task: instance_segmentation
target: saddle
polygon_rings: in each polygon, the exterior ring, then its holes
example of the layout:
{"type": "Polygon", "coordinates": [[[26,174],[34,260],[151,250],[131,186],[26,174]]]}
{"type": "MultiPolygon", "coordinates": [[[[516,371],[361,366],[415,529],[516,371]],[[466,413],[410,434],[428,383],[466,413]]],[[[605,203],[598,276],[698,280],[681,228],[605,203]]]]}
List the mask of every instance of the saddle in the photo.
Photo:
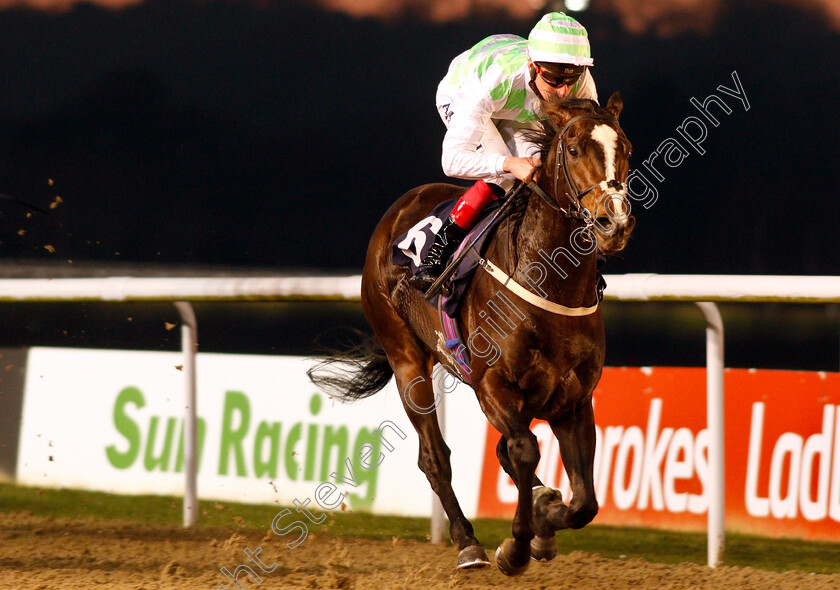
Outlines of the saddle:
{"type": "MultiPolygon", "coordinates": [[[[493,212],[501,205],[497,201],[488,207],[479,221],[469,232],[447,262],[449,264],[460,256],[464,249],[469,249],[445,284],[447,288],[427,301],[433,308],[442,310],[451,317],[457,317],[464,294],[495,229],[504,216],[498,216],[494,219],[493,212]],[[475,235],[480,237],[473,243],[475,235]]],[[[395,240],[392,247],[392,261],[394,265],[408,268],[413,275],[418,272],[420,264],[429,248],[434,242],[435,237],[457,202],[457,198],[440,203],[432,212],[395,240]]]]}
{"type": "MultiPolygon", "coordinates": [[[[457,267],[445,284],[447,288],[440,291],[426,302],[438,311],[441,321],[441,329],[445,339],[442,343],[449,351],[455,366],[447,368],[456,370],[459,374],[453,375],[470,385],[470,357],[468,349],[464,344],[458,327],[457,316],[471,280],[499,222],[503,219],[503,215],[495,216],[491,214],[500,206],[500,202],[495,202],[485,210],[482,218],[467,235],[449,259],[447,264],[459,257],[465,249],[469,250],[461,259],[457,267]]],[[[455,198],[439,204],[432,212],[395,240],[392,247],[392,261],[394,265],[408,268],[412,274],[417,273],[421,262],[430,246],[434,243],[435,236],[459,199],[455,198]]]]}

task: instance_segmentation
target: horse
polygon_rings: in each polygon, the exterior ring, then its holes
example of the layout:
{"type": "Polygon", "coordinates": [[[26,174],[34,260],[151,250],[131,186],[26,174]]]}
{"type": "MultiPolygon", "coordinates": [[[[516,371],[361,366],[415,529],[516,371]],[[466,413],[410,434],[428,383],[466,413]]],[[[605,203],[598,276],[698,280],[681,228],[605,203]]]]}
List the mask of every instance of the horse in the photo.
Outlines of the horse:
{"type": "MultiPolygon", "coordinates": [[[[592,393],[600,379],[605,357],[605,334],[597,290],[599,257],[623,250],[635,225],[626,191],[631,146],[617,120],[624,103],[616,92],[604,108],[591,100],[571,99],[542,105],[544,120],[531,138],[540,151],[543,164],[536,172],[533,181],[520,191],[514,213],[502,220],[494,233],[458,312],[464,341],[481,332],[486,346],[474,346],[469,376],[485,418],[502,434],[496,451],[499,462],[518,488],[518,499],[510,536],[496,550],[496,565],[505,575],[520,575],[533,560],[549,560],[557,555],[555,532],[567,528],[578,529],[591,522],[598,510],[593,481],[595,435],[592,393]],[[529,428],[533,419],[546,420],[556,436],[572,490],[571,500],[565,504],[559,491],[544,486],[534,474],[540,457],[537,439],[529,428]],[[493,298],[503,291],[511,309],[505,334],[490,332],[482,319],[493,315],[493,298]]],[[[344,402],[365,398],[384,388],[393,374],[406,412],[419,438],[419,464],[450,520],[449,535],[458,548],[457,568],[482,567],[491,564],[451,487],[450,451],[439,428],[431,377],[436,362],[450,368],[453,359],[442,342],[438,313],[407,281],[408,269],[392,264],[392,243],[443,201],[460,196],[465,188],[441,183],[419,186],[402,195],[384,214],[369,242],[362,278],[361,302],[374,336],[349,351],[329,357],[309,371],[313,382],[344,402]]]]}

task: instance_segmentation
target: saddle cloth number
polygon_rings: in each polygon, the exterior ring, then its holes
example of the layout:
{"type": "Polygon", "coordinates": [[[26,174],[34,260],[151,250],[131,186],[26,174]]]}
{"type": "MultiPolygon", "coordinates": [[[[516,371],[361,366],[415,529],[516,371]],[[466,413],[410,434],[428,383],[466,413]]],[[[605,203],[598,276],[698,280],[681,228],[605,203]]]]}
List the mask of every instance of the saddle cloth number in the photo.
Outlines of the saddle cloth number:
{"type": "Polygon", "coordinates": [[[423,219],[408,230],[405,237],[397,246],[418,268],[421,264],[424,247],[429,239],[433,239],[443,224],[442,220],[434,216],[430,216],[423,219]]]}

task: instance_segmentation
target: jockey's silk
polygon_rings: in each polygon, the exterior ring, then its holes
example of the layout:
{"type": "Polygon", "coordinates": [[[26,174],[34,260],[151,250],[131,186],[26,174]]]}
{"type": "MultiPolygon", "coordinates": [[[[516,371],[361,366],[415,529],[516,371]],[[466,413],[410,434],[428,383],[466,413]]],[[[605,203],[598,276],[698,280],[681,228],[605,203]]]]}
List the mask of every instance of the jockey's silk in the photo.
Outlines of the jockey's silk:
{"type": "MultiPolygon", "coordinates": [[[[481,178],[495,180],[507,177],[510,184],[513,177],[504,173],[502,166],[506,156],[512,155],[520,157],[531,156],[523,142],[513,140],[512,136],[522,129],[535,128],[540,118],[538,112],[539,99],[530,87],[530,74],[528,66],[527,40],[515,35],[494,35],[483,40],[453,60],[446,76],[439,84],[436,99],[438,110],[448,129],[444,139],[442,163],[446,174],[453,177],[471,179],[481,178]],[[512,128],[505,137],[499,136],[497,129],[512,128]]],[[[595,85],[588,67],[583,76],[572,88],[570,96],[598,101],[595,85]]]]}

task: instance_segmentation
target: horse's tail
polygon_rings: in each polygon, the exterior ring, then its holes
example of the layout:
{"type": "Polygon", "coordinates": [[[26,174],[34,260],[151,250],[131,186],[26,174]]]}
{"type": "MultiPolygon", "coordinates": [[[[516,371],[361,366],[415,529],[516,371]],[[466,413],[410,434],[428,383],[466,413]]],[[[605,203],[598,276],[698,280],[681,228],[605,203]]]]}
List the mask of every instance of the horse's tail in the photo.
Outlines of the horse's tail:
{"type": "Polygon", "coordinates": [[[307,371],[307,375],[314,384],[330,396],[344,402],[353,402],[373,395],[385,387],[393,376],[393,372],[381,343],[375,336],[367,336],[363,341],[346,350],[334,349],[328,350],[328,355],[307,371]]]}

